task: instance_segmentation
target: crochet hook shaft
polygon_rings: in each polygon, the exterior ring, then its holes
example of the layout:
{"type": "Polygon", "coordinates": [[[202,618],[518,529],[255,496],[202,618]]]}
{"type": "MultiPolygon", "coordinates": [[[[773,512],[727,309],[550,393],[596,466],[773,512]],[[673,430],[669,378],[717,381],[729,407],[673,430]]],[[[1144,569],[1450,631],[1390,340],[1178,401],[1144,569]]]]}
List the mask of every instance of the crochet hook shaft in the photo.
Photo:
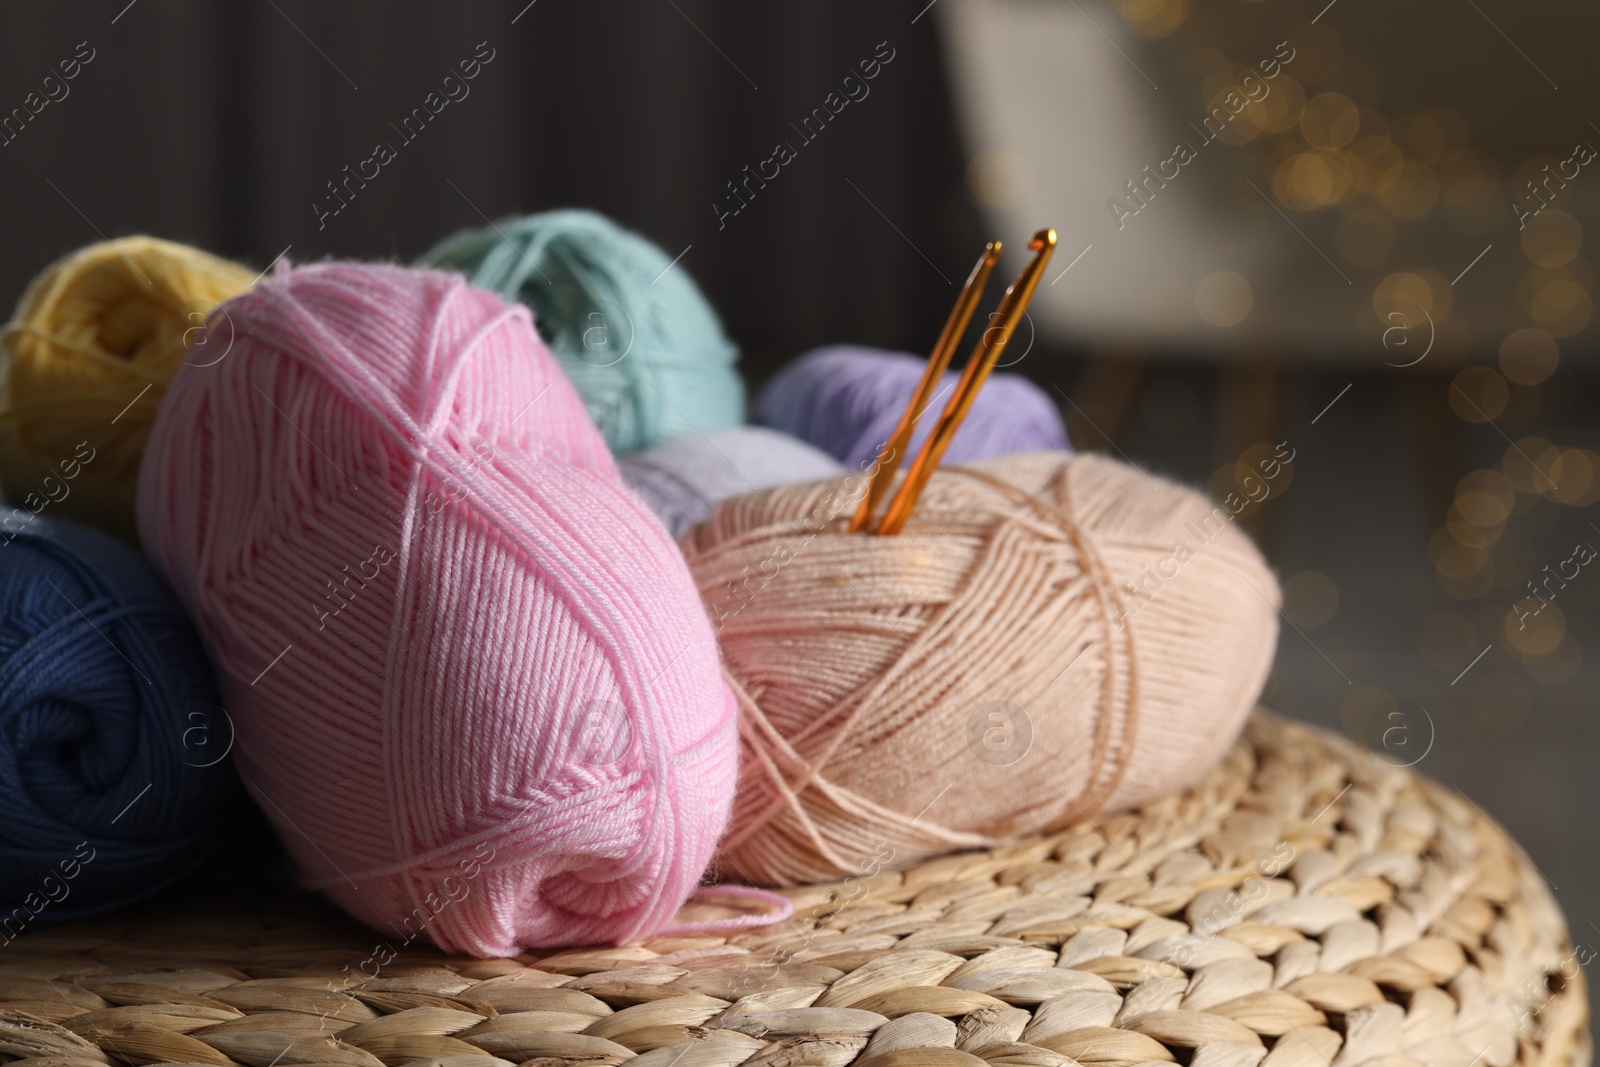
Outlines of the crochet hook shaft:
{"type": "Polygon", "coordinates": [[[936,427],[916,457],[908,474],[901,484],[876,532],[882,535],[895,535],[903,528],[917,499],[948,448],[951,440],[970,409],[987,377],[999,361],[1032,297],[1057,241],[1056,231],[1052,228],[1039,231],[1028,243],[1035,256],[1008,288],[995,315],[1000,324],[984,330],[936,427]]]}
{"type": "Polygon", "coordinates": [[[934,398],[934,391],[947,368],[986,286],[990,274],[1002,250],[1001,241],[990,241],[974,266],[938,337],[923,374],[896,428],[878,453],[868,492],[861,502],[847,530],[853,534],[866,528],[889,487],[910,443],[921,414],[934,398]]]}

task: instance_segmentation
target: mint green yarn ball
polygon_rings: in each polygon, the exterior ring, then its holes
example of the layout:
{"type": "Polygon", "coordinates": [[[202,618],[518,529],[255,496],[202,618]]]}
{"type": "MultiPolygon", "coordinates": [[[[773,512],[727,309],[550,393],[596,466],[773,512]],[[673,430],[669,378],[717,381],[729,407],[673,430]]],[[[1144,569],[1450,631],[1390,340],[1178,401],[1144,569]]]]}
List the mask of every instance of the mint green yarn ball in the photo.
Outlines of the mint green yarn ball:
{"type": "Polygon", "coordinates": [[[504,220],[493,226],[460,232],[434,247],[421,259],[421,265],[461,271],[475,284],[524,303],[533,311],[536,326],[576,388],[588,412],[614,453],[637,452],[686,433],[734,427],[744,423],[744,388],[736,368],[738,350],[724,334],[718,318],[681,263],[644,238],[589,210],[559,210],[504,220]]]}

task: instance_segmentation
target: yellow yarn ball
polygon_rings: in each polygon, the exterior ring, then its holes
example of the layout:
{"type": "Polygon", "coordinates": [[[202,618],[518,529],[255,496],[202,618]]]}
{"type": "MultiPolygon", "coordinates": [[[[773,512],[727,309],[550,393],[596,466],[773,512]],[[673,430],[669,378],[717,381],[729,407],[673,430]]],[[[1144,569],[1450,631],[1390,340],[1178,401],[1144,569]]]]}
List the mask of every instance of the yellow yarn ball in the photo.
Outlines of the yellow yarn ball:
{"type": "Polygon", "coordinates": [[[189,344],[205,340],[188,359],[207,363],[222,357],[227,328],[208,334],[203,327],[217,304],[250,288],[254,277],[248,269],[184,245],[143,235],[88,246],[52,264],[29,285],[0,341],[0,489],[13,506],[88,523],[135,543],[135,488],[145,442],[170,380],[184,363],[189,344]]]}

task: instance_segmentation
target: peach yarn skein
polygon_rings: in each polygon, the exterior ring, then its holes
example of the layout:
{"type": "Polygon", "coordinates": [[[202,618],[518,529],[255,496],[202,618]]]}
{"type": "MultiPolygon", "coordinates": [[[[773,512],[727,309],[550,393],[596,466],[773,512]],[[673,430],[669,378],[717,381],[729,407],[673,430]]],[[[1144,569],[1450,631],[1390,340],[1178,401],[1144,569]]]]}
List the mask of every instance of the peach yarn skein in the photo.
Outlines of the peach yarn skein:
{"type": "Polygon", "coordinates": [[[765,884],[802,885],[965,848],[987,847],[1156,799],[1193,783],[1227,750],[1253,705],[1272,661],[1277,631],[1278,585],[1252,542],[1232,524],[1230,513],[1193,491],[1094,454],[1031,453],[937,471],[900,536],[880,537],[842,532],[864,483],[860,477],[772,489],[725,502],[680,542],[721,637],[725,673],[740,703],[741,779],[719,866],[721,873],[765,884]]]}
{"type": "Polygon", "coordinates": [[[135,481],[145,443],[169,382],[185,360],[203,364],[222,358],[228,342],[225,331],[208,333],[203,326],[217,304],[251,287],[253,271],[182,244],[140,235],[86,246],[49,266],[29,285],[3,334],[4,368],[0,376],[0,488],[11,503],[31,508],[30,493],[53,515],[85,521],[132,543],[135,539],[135,481]],[[72,459],[82,442],[93,457],[69,481],[62,478],[62,463],[72,459]],[[188,351],[191,341],[208,341],[188,351]]]}
{"type": "Polygon", "coordinates": [[[700,881],[727,817],[736,773],[735,705],[720,675],[716,642],[681,556],[658,521],[626,486],[570,383],[533,331],[529,311],[443,272],[336,262],[286,269],[223,307],[237,338],[227,360],[178,374],[151,437],[140,479],[140,530],[147,553],[194,616],[212,655],[238,738],[234,754],[243,782],[278,830],[306,882],[387,935],[429,939],[446,951],[509,957],[525,948],[625,941],[662,930],[700,881]]]}

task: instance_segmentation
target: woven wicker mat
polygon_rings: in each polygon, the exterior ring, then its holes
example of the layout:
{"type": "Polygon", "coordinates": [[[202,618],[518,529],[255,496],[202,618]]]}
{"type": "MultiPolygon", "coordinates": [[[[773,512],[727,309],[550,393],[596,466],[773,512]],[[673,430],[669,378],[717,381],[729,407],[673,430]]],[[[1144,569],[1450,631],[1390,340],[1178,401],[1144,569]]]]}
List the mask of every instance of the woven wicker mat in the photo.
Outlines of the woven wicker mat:
{"type": "Polygon", "coordinates": [[[731,935],[661,938],[642,944],[491,961],[451,957],[366,930],[309,901],[235,883],[223,892],[201,880],[130,913],[27,931],[0,950],[0,1057],[39,1067],[117,1063],[295,1064],[586,1067],[831,1067],[1060,1067],[1178,1061],[1204,1067],[1589,1063],[1583,976],[1546,885],[1500,830],[1457,794],[1328,734],[1262,715],[1202,787],[1147,809],[992,852],[964,854],[795,892],[796,916],[785,924],[731,935]]]}

